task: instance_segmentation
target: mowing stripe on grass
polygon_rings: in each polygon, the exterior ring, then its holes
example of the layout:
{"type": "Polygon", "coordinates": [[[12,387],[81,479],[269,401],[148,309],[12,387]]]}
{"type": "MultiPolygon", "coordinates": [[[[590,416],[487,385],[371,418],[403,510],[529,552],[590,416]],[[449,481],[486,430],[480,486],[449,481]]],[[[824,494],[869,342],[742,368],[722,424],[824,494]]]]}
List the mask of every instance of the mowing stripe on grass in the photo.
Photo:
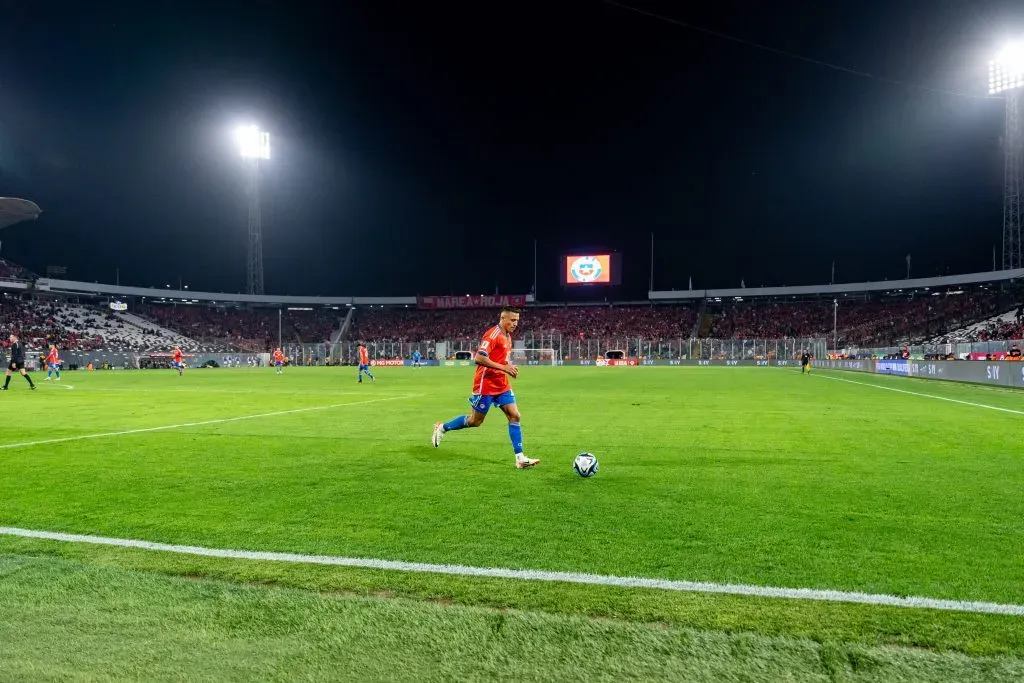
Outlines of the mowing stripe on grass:
{"type": "Polygon", "coordinates": [[[421,563],[375,559],[222,549],[168,544],[145,541],[4,527],[0,527],[0,535],[57,541],[132,548],[197,556],[233,559],[340,566],[382,570],[535,581],[555,582],[688,592],[752,596],[766,598],[852,603],[908,608],[920,608],[964,612],[1024,616],[1024,605],[994,603],[815,589],[769,587],[745,584],[728,584],[552,571],[526,570],[421,563]]]}
{"type": "Polygon", "coordinates": [[[815,373],[812,376],[859,385],[910,395],[929,398],[974,407],[1019,415],[1024,415],[1024,411],[1005,408],[929,394],[917,392],[871,383],[864,382],[838,377],[832,375],[815,373]]]}
{"type": "Polygon", "coordinates": [[[0,444],[0,449],[8,449],[100,438],[143,433],[223,423],[325,410],[349,406],[363,405],[388,401],[399,400],[424,396],[426,394],[411,394],[405,395],[359,401],[341,403],[248,415],[160,426],[73,436],[7,444],[0,444]]]}

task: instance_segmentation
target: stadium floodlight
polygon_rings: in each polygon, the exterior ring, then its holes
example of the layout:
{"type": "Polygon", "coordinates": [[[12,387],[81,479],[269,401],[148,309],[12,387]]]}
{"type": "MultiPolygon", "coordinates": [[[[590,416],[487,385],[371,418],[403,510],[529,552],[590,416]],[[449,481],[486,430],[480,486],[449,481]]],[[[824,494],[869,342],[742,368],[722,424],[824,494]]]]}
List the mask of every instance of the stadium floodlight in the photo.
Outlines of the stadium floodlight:
{"type": "Polygon", "coordinates": [[[1005,131],[1003,139],[1004,163],[1003,270],[1012,270],[1024,267],[1024,242],[1022,238],[1022,226],[1024,222],[1024,131],[1021,126],[1024,106],[1024,40],[1017,40],[1007,44],[989,64],[989,86],[988,91],[990,95],[1001,94],[1005,101],[1005,131]]]}
{"type": "Polygon", "coordinates": [[[239,127],[235,134],[240,153],[243,158],[264,159],[270,159],[270,149],[269,132],[264,132],[259,130],[258,126],[251,125],[239,127]]]}
{"type": "Polygon", "coordinates": [[[264,294],[264,285],[262,243],[262,225],[259,192],[260,183],[259,172],[260,161],[270,159],[270,137],[268,132],[262,131],[255,124],[236,128],[235,135],[240,154],[248,167],[248,182],[247,192],[249,197],[248,218],[247,290],[249,294],[260,295],[264,294]]]}

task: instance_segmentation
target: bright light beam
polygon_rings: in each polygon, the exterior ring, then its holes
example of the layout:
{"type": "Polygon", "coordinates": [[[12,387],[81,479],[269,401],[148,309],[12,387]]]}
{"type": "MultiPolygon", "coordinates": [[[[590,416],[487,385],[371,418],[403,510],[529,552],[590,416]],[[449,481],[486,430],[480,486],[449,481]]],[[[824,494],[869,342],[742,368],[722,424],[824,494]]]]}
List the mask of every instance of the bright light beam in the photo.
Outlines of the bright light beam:
{"type": "Polygon", "coordinates": [[[235,135],[239,148],[240,153],[243,158],[262,159],[270,159],[270,150],[269,133],[260,131],[258,127],[253,125],[239,127],[235,132],[235,135]]]}

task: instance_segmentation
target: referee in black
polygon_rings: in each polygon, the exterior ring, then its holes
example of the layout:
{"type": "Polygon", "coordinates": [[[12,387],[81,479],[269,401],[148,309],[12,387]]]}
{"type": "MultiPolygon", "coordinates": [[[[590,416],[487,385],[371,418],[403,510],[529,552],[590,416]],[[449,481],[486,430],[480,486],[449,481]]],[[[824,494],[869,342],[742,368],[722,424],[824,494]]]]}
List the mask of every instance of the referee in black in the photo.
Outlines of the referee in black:
{"type": "Polygon", "coordinates": [[[25,368],[25,351],[19,340],[17,335],[12,333],[9,338],[11,343],[10,348],[10,358],[8,367],[5,374],[5,382],[2,388],[3,391],[7,391],[13,372],[18,371],[26,380],[29,383],[30,389],[35,390],[36,386],[27,372],[25,368]]]}

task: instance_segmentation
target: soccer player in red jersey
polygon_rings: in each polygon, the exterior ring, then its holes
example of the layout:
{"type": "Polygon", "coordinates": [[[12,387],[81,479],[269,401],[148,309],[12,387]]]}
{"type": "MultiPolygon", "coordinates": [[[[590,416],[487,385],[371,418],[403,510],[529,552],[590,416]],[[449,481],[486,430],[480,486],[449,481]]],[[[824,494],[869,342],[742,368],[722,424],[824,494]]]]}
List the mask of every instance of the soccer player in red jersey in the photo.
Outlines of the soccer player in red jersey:
{"type": "Polygon", "coordinates": [[[285,357],[281,349],[280,348],[276,348],[273,353],[273,361],[275,368],[277,374],[282,374],[285,357]]]}
{"type": "Polygon", "coordinates": [[[181,350],[179,347],[175,346],[172,351],[172,368],[177,369],[180,377],[183,373],[184,366],[183,359],[183,355],[181,350]]]}
{"type": "Polygon", "coordinates": [[[458,416],[446,423],[436,422],[431,443],[438,448],[445,432],[482,426],[490,406],[496,405],[504,412],[508,420],[508,432],[515,456],[515,466],[520,469],[530,468],[539,464],[539,460],[526,457],[523,452],[523,441],[520,421],[521,417],[508,379],[517,377],[518,369],[509,359],[512,348],[511,335],[518,325],[520,314],[518,310],[510,308],[502,308],[498,324],[486,332],[475,356],[476,369],[473,385],[473,394],[469,400],[472,410],[471,414],[458,416]]]}
{"type": "Polygon", "coordinates": [[[363,383],[362,375],[365,373],[371,382],[375,382],[375,378],[370,370],[370,363],[368,350],[363,342],[359,342],[357,345],[359,360],[357,378],[358,376],[358,383],[363,383]]]}
{"type": "Polygon", "coordinates": [[[56,381],[61,381],[61,363],[57,346],[51,343],[48,355],[47,355],[45,360],[47,368],[47,375],[45,380],[50,382],[52,373],[56,372],[56,381]]]}

